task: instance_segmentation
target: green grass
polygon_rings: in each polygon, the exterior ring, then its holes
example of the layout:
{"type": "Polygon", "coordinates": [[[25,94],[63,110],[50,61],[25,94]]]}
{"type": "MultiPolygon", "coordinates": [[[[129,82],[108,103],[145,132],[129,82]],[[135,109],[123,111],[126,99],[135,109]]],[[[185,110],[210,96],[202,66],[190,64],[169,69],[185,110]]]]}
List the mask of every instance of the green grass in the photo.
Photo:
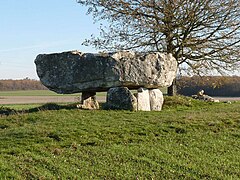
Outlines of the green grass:
{"type": "Polygon", "coordinates": [[[0,105],[0,109],[1,107],[4,108],[8,108],[17,110],[21,110],[33,108],[40,106],[42,104],[10,104],[8,105],[0,105]]]}
{"type": "Polygon", "coordinates": [[[41,111],[32,113],[21,113],[14,115],[0,117],[0,179],[116,179],[240,179],[240,173],[240,102],[230,104],[218,103],[205,103],[181,97],[173,98],[167,96],[163,111],[157,112],[104,111],[106,110],[89,111],[74,109],[69,110],[65,109],[41,111]]]}

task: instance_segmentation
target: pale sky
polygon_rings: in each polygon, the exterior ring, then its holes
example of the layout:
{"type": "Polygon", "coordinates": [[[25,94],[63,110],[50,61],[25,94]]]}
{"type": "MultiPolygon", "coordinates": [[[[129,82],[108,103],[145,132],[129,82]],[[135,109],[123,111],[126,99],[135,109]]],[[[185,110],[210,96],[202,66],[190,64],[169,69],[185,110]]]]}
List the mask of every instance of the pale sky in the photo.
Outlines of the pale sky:
{"type": "MultiPolygon", "coordinates": [[[[33,79],[38,79],[36,72],[34,61],[38,54],[47,53],[59,52],[71,50],[78,50],[84,52],[98,52],[91,47],[82,46],[81,44],[86,38],[90,38],[91,34],[98,35],[98,24],[94,24],[91,16],[86,14],[87,8],[83,7],[74,0],[1,0],[0,3],[0,79],[22,79],[27,77],[33,79]]],[[[232,74],[240,75],[239,71],[232,74]]]]}
{"type": "Polygon", "coordinates": [[[92,17],[90,15],[86,15],[86,7],[83,7],[74,0],[1,0],[0,3],[0,79],[20,79],[25,78],[38,79],[35,67],[34,60],[38,54],[46,53],[59,52],[70,50],[79,50],[85,52],[96,52],[96,50],[90,47],[86,47],[81,45],[84,39],[88,38],[93,34],[98,34],[98,25],[93,23],[92,17]]]}

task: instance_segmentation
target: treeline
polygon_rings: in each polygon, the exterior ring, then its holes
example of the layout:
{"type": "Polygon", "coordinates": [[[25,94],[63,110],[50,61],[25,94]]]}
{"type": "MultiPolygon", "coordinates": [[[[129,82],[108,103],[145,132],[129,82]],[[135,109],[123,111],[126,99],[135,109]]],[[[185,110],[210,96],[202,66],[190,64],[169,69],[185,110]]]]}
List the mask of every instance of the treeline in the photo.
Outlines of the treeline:
{"type": "Polygon", "coordinates": [[[46,90],[47,88],[41,84],[41,82],[37,80],[34,80],[26,78],[27,79],[17,80],[0,80],[0,91],[7,91],[24,90],[46,90]]]}
{"type": "Polygon", "coordinates": [[[223,96],[236,97],[240,97],[240,77],[238,76],[206,76],[202,77],[196,76],[192,76],[194,77],[182,77],[177,80],[177,90],[178,94],[189,96],[196,94],[198,91],[203,90],[205,91],[205,94],[212,96],[223,96]]]}

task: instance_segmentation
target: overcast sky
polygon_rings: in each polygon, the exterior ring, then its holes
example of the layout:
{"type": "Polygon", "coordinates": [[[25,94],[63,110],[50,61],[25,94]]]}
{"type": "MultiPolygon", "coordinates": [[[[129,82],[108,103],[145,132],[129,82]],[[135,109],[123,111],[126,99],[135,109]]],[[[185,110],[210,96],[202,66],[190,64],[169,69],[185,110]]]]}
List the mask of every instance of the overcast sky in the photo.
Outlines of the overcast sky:
{"type": "Polygon", "coordinates": [[[98,26],[93,23],[92,17],[86,15],[86,8],[81,6],[74,0],[1,0],[0,3],[0,79],[20,79],[25,78],[38,79],[34,63],[34,60],[37,55],[43,53],[60,52],[70,50],[79,50],[85,52],[96,52],[96,50],[90,47],[86,47],[81,45],[85,38],[89,38],[91,34],[97,34],[98,30],[98,26]]]}

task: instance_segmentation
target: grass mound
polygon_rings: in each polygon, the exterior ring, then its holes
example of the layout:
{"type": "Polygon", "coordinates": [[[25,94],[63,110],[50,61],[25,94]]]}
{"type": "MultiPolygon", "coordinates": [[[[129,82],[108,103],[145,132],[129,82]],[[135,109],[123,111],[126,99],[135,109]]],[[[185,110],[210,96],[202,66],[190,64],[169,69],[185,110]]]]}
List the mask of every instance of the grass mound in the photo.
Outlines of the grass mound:
{"type": "Polygon", "coordinates": [[[31,113],[40,111],[55,110],[68,109],[68,110],[72,109],[76,109],[77,107],[75,103],[73,104],[60,105],[55,103],[48,103],[44,104],[40,106],[27,109],[19,110],[15,110],[14,108],[4,107],[0,107],[0,115],[11,115],[16,114],[31,113]]]}
{"type": "Polygon", "coordinates": [[[61,105],[54,103],[47,103],[43,105],[38,107],[32,108],[31,107],[28,111],[27,109],[26,112],[35,112],[39,111],[54,110],[67,109],[71,110],[69,109],[75,109],[77,108],[76,104],[71,104],[61,105]]]}
{"type": "Polygon", "coordinates": [[[164,100],[163,108],[169,108],[186,107],[202,107],[207,106],[213,104],[212,102],[207,102],[194,99],[190,97],[182,96],[166,96],[165,95],[164,100]]]}

